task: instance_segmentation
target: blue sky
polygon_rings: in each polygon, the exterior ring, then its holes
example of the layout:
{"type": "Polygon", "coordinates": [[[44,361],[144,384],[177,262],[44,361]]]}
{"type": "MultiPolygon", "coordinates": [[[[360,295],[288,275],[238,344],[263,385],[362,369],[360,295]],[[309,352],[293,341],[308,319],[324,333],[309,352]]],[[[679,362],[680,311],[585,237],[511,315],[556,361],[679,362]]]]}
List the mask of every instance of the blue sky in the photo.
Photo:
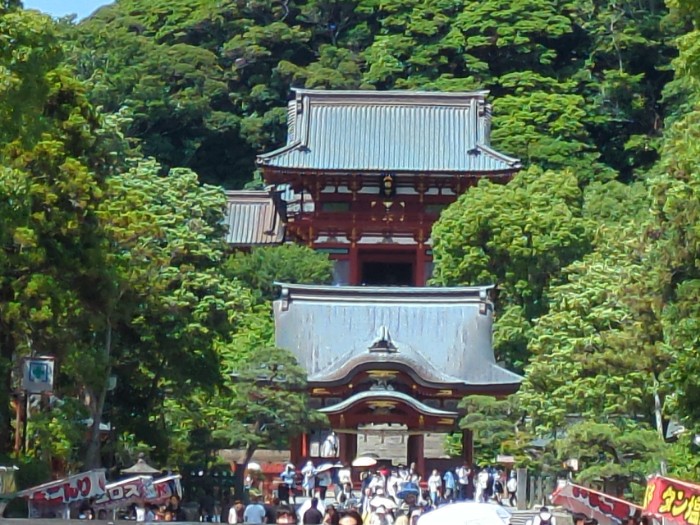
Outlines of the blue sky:
{"type": "Polygon", "coordinates": [[[37,9],[55,17],[65,16],[71,14],[77,14],[79,20],[89,15],[101,6],[112,2],[109,0],[23,0],[24,7],[30,9],[37,9]]]}

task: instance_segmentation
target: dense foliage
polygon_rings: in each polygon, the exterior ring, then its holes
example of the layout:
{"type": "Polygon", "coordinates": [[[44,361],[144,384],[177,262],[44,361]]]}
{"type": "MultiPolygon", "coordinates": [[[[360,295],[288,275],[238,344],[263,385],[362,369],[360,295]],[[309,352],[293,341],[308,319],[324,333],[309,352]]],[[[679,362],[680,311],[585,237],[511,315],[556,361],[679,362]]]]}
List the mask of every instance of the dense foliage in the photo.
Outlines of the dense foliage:
{"type": "Polygon", "coordinates": [[[669,40],[680,29],[659,0],[614,2],[554,0],[523,1],[429,0],[308,0],[237,2],[232,0],[213,3],[207,0],[119,0],[78,25],[66,28],[78,74],[90,84],[91,101],[110,112],[120,112],[131,120],[126,134],[164,165],[190,166],[206,181],[240,188],[250,177],[255,153],[275,147],[284,139],[285,106],[291,87],[455,90],[490,89],[495,101],[493,138],[498,148],[548,169],[571,168],[580,180],[603,179],[618,176],[628,180],[634,169],[654,162],[663,114],[662,88],[672,75],[669,66],[674,50],[669,40]]]}
{"type": "Polygon", "coordinates": [[[500,442],[480,449],[483,457],[506,450],[524,459],[530,435],[552,437],[551,457],[580,456],[582,480],[596,480],[609,475],[635,481],[663,458],[675,473],[695,475],[686,465],[692,439],[700,431],[700,11],[695,2],[680,0],[119,0],[78,25],[22,10],[18,1],[0,1],[0,449],[9,450],[12,431],[11,395],[20,358],[29,354],[52,354],[60,361],[56,401],[50,412],[37,412],[31,425],[28,454],[61,459],[68,468],[103,461],[98,423],[108,411],[124,446],[153,448],[161,461],[208,461],[215,447],[272,445],[309,424],[302,377],[289,355],[274,348],[268,306],[271,281],[324,282],[330,277],[328,261],[298,247],[228,256],[220,236],[224,199],[221,190],[200,181],[239,188],[253,178],[254,155],[284,142],[286,105],[292,87],[457,90],[490,89],[493,108],[493,146],[522,160],[527,167],[506,186],[482,181],[445,212],[434,230],[435,284],[496,284],[498,359],[525,375],[521,394],[502,400],[466,399],[464,426],[500,442]],[[287,389],[248,380],[257,366],[277,374],[283,364],[287,389]],[[690,431],[670,448],[663,440],[666,422],[675,419],[690,431]],[[271,405],[249,403],[263,389],[271,405]]]}

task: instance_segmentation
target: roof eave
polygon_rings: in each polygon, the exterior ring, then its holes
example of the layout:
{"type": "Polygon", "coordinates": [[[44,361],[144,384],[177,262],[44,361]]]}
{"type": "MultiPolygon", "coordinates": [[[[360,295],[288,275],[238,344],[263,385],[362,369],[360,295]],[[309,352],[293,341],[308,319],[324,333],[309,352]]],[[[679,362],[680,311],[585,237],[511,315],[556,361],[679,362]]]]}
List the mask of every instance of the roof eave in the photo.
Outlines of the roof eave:
{"type": "Polygon", "coordinates": [[[273,159],[287,153],[300,148],[304,146],[301,141],[295,141],[277,149],[270,152],[257,155],[256,160],[256,164],[261,165],[266,165],[273,159]]]}

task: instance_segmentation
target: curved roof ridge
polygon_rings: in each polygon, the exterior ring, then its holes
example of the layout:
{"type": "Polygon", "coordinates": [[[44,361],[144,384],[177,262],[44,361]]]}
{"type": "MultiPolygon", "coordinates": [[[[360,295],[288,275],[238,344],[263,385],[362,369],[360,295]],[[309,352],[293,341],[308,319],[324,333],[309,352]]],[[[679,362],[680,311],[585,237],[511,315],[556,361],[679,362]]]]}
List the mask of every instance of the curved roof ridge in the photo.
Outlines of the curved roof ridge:
{"type": "Polygon", "coordinates": [[[373,352],[369,351],[358,354],[351,351],[339,357],[328,366],[308,377],[309,382],[321,381],[328,382],[343,379],[355,369],[365,364],[375,367],[382,364],[404,365],[428,385],[449,383],[460,384],[465,384],[464,380],[439,371],[419,352],[412,346],[393,340],[398,349],[396,352],[373,352]],[[401,346],[410,348],[410,352],[401,352],[401,346]]]}
{"type": "Polygon", "coordinates": [[[329,413],[342,411],[351,406],[360,402],[368,400],[381,399],[388,399],[403,402],[411,406],[419,412],[428,415],[447,417],[457,417],[460,415],[456,412],[439,409],[431,407],[402,392],[387,390],[371,390],[357,393],[337,404],[319,409],[319,412],[325,413],[329,413]]]}

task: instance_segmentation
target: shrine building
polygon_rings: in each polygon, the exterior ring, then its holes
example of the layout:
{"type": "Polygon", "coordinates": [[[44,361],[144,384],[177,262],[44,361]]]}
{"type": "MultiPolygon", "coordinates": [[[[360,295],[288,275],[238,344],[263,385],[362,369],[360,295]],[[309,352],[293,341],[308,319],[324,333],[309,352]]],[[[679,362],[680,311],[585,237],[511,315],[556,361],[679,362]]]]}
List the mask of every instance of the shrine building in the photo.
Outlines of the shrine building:
{"type": "MultiPolygon", "coordinates": [[[[486,91],[450,93],[407,91],[322,91],[298,89],[289,104],[287,143],[279,149],[259,156],[256,162],[271,191],[251,195],[230,194],[229,215],[239,216],[231,221],[229,241],[240,246],[283,242],[302,243],[327,254],[334,262],[334,286],[280,284],[281,295],[274,303],[276,344],[292,352],[307,372],[312,405],[326,415],[339,442],[336,457],[349,463],[359,450],[357,436],[371,427],[394,429],[406,437],[406,457],[425,473],[424,436],[429,433],[459,432],[459,400],[468,394],[509,395],[518,389],[521,377],[496,365],[492,347],[493,303],[489,286],[449,288],[426,287],[432,272],[431,228],[443,209],[483,178],[506,184],[519,169],[520,162],[490,147],[491,110],[486,91]],[[258,206],[258,211],[234,212],[242,205],[258,206]],[[250,227],[251,217],[259,217],[260,227],[250,227]]],[[[297,463],[316,454],[310,448],[312,436],[304,435],[292,444],[292,460],[297,463]]],[[[465,460],[472,460],[472,436],[464,430],[462,440],[465,460]]]]}

